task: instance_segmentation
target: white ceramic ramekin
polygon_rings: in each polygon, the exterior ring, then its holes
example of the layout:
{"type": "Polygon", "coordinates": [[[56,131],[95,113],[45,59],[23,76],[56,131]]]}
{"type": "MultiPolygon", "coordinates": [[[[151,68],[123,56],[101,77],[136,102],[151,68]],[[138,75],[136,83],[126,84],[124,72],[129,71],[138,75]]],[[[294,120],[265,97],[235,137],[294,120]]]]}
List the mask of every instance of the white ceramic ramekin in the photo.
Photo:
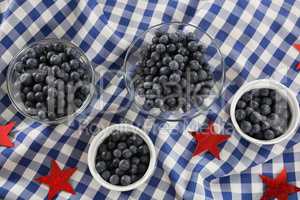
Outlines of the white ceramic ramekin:
{"type": "Polygon", "coordinates": [[[95,137],[90,145],[88,152],[88,163],[89,169],[92,175],[97,182],[102,186],[110,190],[119,191],[127,191],[132,190],[138,187],[144,183],[153,173],[156,165],[157,157],[155,149],[153,143],[148,135],[142,130],[132,125],[128,124],[117,124],[108,127],[99,132],[95,137]],[[145,141],[149,149],[150,153],[150,160],[148,168],[146,172],[142,178],[131,184],[127,186],[123,186],[115,185],[111,184],[103,179],[96,170],[95,165],[96,158],[97,152],[99,146],[114,130],[125,131],[129,131],[138,135],[145,141]]]}
{"type": "Polygon", "coordinates": [[[291,136],[296,132],[299,122],[300,116],[299,109],[299,105],[295,94],[288,88],[282,84],[276,81],[268,79],[261,79],[259,80],[252,81],[245,84],[241,87],[239,89],[235,94],[232,101],[230,109],[230,114],[233,125],[237,132],[244,138],[249,141],[253,143],[266,145],[275,144],[281,142],[287,138],[291,136]],[[250,136],[243,132],[239,126],[235,117],[236,104],[243,94],[251,90],[255,89],[259,89],[261,88],[267,88],[276,90],[280,95],[286,98],[291,110],[292,117],[288,128],[285,133],[278,137],[271,140],[262,140],[256,139],[250,136]]]}

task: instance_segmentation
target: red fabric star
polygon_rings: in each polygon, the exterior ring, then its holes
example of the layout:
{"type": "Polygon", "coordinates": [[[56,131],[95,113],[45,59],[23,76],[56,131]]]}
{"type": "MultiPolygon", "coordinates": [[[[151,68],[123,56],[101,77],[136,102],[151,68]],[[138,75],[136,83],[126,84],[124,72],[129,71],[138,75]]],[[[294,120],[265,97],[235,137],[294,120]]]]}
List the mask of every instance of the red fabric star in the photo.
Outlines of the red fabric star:
{"type": "Polygon", "coordinates": [[[285,167],[275,179],[268,178],[270,177],[260,175],[261,180],[262,178],[263,183],[267,185],[267,189],[266,190],[261,198],[261,200],[269,200],[273,198],[277,198],[279,200],[288,200],[288,195],[292,193],[300,191],[300,188],[299,188],[294,185],[288,184],[287,181],[287,175],[285,167]]]}
{"type": "Polygon", "coordinates": [[[14,145],[9,138],[8,135],[11,131],[15,125],[15,122],[10,122],[3,126],[0,126],[0,146],[11,147],[15,146],[14,145]]]}
{"type": "MultiPolygon", "coordinates": [[[[294,49],[295,47],[298,51],[299,53],[300,51],[300,44],[294,44],[294,49]]],[[[298,70],[300,70],[300,63],[297,63],[296,68],[298,70]]]]}
{"type": "Polygon", "coordinates": [[[49,175],[40,177],[35,180],[39,182],[39,183],[48,185],[50,189],[48,195],[48,200],[50,200],[54,198],[60,191],[65,191],[72,194],[75,194],[75,192],[68,180],[76,170],[76,168],[70,168],[62,170],[59,167],[55,160],[52,160],[51,165],[51,167],[49,175]]]}
{"type": "Polygon", "coordinates": [[[196,148],[193,153],[193,156],[195,156],[202,153],[203,152],[208,151],[218,159],[220,160],[220,155],[219,157],[220,150],[217,145],[224,142],[224,141],[228,140],[230,136],[228,135],[222,135],[215,133],[215,131],[212,123],[211,122],[208,124],[208,128],[202,132],[191,132],[191,133],[196,141],[197,143],[196,148]]]}

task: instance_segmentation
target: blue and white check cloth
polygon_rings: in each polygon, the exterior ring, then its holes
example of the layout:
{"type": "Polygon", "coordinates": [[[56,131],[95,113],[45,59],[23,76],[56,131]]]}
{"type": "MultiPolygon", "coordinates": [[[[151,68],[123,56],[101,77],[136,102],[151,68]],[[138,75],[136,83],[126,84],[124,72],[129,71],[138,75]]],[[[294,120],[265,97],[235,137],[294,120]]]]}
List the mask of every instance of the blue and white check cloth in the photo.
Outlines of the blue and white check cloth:
{"type": "MultiPolygon", "coordinates": [[[[0,110],[1,122],[14,121],[19,122],[13,133],[14,148],[0,148],[0,199],[10,200],[47,199],[48,187],[32,180],[48,173],[51,159],[56,159],[61,168],[76,166],[78,169],[70,181],[77,193],[72,196],[62,191],[56,199],[174,199],[241,200],[260,199],[264,188],[258,175],[276,176],[283,167],[287,168],[289,182],[300,186],[300,144],[296,145],[300,140],[299,131],[288,141],[272,146],[257,146],[249,143],[243,139],[234,131],[228,132],[226,127],[229,122],[228,108],[233,94],[244,83],[251,80],[268,77],[279,81],[294,91],[299,99],[300,77],[294,67],[300,59],[299,53],[291,46],[298,40],[300,32],[300,0],[245,0],[207,1],[187,0],[178,1],[110,0],[105,1],[89,0],[72,1],[55,0],[5,0],[0,2],[0,110]],[[47,37],[55,37],[68,39],[80,47],[95,66],[95,70],[99,72],[105,69],[121,69],[126,51],[131,42],[140,32],[155,24],[170,21],[180,21],[197,25],[214,37],[225,57],[226,69],[226,84],[224,89],[223,98],[214,103],[208,116],[200,116],[192,120],[179,123],[160,122],[140,112],[128,102],[126,91],[116,75],[111,77],[112,84],[105,82],[105,97],[94,100],[85,113],[69,123],[51,127],[25,119],[13,107],[8,97],[6,87],[6,73],[8,65],[13,56],[26,44],[47,37]],[[100,129],[125,120],[140,127],[148,132],[155,145],[158,155],[158,165],[154,174],[149,181],[134,191],[122,193],[110,191],[98,185],[91,175],[87,165],[87,153],[90,142],[94,136],[89,130],[100,129]],[[195,144],[188,131],[198,129],[207,118],[215,121],[219,131],[233,136],[222,146],[221,161],[208,154],[192,157],[195,144]],[[127,106],[122,112],[115,112],[127,106]]],[[[289,199],[300,199],[300,193],[290,195],[289,199]]]]}

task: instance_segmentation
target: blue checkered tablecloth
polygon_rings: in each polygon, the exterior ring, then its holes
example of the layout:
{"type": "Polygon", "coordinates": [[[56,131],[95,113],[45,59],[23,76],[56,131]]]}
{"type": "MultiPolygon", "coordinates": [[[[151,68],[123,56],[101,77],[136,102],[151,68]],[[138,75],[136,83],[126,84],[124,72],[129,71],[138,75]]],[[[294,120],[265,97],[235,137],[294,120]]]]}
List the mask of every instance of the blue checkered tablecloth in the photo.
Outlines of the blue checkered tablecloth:
{"type": "MultiPolygon", "coordinates": [[[[209,1],[185,0],[179,1],[109,0],[105,1],[89,0],[74,1],[52,0],[5,0],[0,2],[0,108],[1,124],[12,120],[18,123],[12,134],[12,139],[15,144],[14,148],[0,148],[0,199],[10,200],[47,199],[48,187],[32,180],[48,173],[51,160],[56,159],[61,168],[76,166],[78,169],[70,181],[77,193],[73,196],[62,191],[56,199],[175,199],[240,200],[259,199],[263,192],[263,185],[258,175],[276,176],[283,167],[287,168],[289,182],[300,186],[300,143],[299,130],[291,139],[279,144],[267,146],[257,146],[244,140],[233,130],[226,128],[230,122],[228,112],[231,98],[235,91],[244,83],[251,80],[268,77],[279,81],[297,93],[299,100],[300,77],[294,67],[300,59],[299,53],[291,46],[298,40],[300,32],[300,0],[243,0],[209,1]],[[126,51],[131,42],[140,32],[155,24],[171,21],[181,21],[199,26],[214,37],[225,57],[226,71],[226,83],[222,97],[215,102],[207,116],[200,116],[189,121],[174,123],[158,121],[140,112],[129,101],[123,84],[116,75],[111,75],[110,83],[105,82],[101,98],[93,100],[86,112],[70,122],[51,127],[26,119],[16,112],[8,98],[6,87],[6,73],[8,65],[13,56],[26,44],[47,37],[55,37],[68,39],[79,46],[93,63],[98,74],[97,80],[102,79],[101,72],[106,69],[121,69],[126,51]],[[92,178],[87,165],[87,152],[94,132],[115,123],[125,122],[134,124],[149,132],[158,154],[158,163],[154,174],[149,181],[136,190],[122,193],[110,191],[100,186],[92,178]],[[200,156],[191,157],[195,144],[188,131],[198,129],[207,118],[214,121],[220,131],[233,136],[222,146],[221,161],[207,153],[200,156]]],[[[300,199],[300,193],[291,195],[289,199],[300,199]]]]}

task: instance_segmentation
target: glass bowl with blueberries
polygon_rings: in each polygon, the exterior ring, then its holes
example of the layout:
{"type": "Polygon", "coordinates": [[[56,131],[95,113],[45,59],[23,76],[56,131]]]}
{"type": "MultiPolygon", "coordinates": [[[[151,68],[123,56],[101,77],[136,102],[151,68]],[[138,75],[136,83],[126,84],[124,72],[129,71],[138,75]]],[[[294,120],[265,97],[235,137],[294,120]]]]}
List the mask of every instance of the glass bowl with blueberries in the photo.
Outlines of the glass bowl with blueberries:
{"type": "Polygon", "coordinates": [[[118,191],[128,191],[136,188],[143,184],[154,173],[157,158],[154,146],[148,135],[142,130],[130,124],[116,124],[104,129],[95,137],[90,145],[88,152],[88,165],[91,173],[95,180],[103,186],[111,190],[118,191]]]}
{"type": "Polygon", "coordinates": [[[188,118],[192,118],[206,112],[215,100],[220,97],[224,81],[224,70],[223,57],[214,39],[207,33],[196,26],[179,22],[172,22],[155,25],[139,35],[132,43],[127,52],[124,63],[126,84],[128,90],[134,98],[134,103],[141,111],[158,119],[170,121],[176,121],[188,118]]]}
{"type": "Polygon", "coordinates": [[[282,84],[276,81],[268,79],[260,79],[244,84],[236,93],[233,98],[230,109],[230,113],[231,119],[235,128],[240,135],[249,141],[258,144],[273,144],[278,143],[293,135],[296,131],[300,117],[298,101],[297,101],[296,96],[291,90],[282,84]]]}
{"type": "Polygon", "coordinates": [[[7,83],[8,93],[12,103],[18,111],[26,117],[48,124],[57,124],[73,118],[86,108],[93,96],[94,90],[94,72],[92,66],[82,50],[72,43],[62,39],[51,38],[41,40],[24,47],[13,59],[10,63],[7,76],[7,83]]]}

